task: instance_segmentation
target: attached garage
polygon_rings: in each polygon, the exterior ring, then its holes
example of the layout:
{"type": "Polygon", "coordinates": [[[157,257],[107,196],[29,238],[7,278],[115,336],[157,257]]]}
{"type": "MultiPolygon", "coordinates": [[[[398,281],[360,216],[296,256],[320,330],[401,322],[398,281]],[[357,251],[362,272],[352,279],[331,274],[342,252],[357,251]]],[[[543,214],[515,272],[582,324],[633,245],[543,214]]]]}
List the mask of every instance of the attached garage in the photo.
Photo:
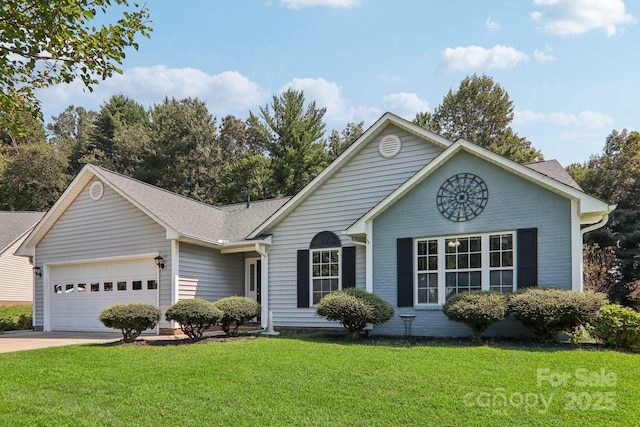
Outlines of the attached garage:
{"type": "Polygon", "coordinates": [[[117,304],[142,303],[158,306],[158,270],[151,254],[140,258],[112,261],[74,263],[49,266],[50,275],[48,295],[50,303],[50,320],[51,330],[58,331],[112,331],[112,329],[106,329],[98,319],[99,313],[104,309],[117,304]]]}

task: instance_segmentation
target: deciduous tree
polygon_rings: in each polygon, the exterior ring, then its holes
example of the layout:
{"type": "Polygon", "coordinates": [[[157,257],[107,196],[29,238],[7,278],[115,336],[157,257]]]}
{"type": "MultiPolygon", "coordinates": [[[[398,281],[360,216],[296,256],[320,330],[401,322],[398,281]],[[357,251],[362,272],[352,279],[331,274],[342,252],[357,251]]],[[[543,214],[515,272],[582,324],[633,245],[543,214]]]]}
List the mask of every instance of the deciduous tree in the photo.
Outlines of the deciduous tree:
{"type": "Polygon", "coordinates": [[[119,67],[125,56],[125,50],[129,47],[138,48],[137,35],[148,36],[151,32],[148,8],[134,3],[131,7],[128,0],[3,0],[0,9],[0,108],[0,129],[7,129],[10,134],[18,136],[24,133],[20,120],[20,113],[26,111],[39,115],[39,102],[35,94],[36,90],[60,83],[68,83],[78,78],[89,90],[101,80],[121,72],[119,67]],[[121,10],[121,17],[114,23],[107,23],[112,9],[121,10]]]}

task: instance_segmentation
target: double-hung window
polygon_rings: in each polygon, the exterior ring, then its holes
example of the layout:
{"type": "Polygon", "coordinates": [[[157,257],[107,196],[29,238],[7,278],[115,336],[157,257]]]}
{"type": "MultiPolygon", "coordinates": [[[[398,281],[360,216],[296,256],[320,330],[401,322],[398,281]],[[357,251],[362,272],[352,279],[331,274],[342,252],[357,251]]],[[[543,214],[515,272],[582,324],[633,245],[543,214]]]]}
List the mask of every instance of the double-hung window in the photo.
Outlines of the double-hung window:
{"type": "Polygon", "coordinates": [[[418,305],[427,304],[443,304],[451,296],[465,291],[482,290],[491,290],[503,293],[514,291],[515,275],[514,232],[500,232],[498,233],[485,233],[461,236],[444,236],[416,239],[414,250],[416,255],[415,300],[418,305]]]}
{"type": "Polygon", "coordinates": [[[312,301],[313,305],[317,304],[325,295],[333,291],[340,289],[340,248],[324,248],[320,249],[311,250],[311,261],[312,301]]]}

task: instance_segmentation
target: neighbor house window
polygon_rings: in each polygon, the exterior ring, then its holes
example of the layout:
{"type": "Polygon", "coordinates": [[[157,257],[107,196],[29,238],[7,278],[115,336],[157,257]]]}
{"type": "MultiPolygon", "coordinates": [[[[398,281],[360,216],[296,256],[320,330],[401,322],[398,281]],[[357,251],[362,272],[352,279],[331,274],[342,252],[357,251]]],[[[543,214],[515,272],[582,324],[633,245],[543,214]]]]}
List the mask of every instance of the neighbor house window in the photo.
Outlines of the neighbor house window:
{"type": "Polygon", "coordinates": [[[325,295],[340,288],[340,248],[332,248],[330,249],[320,249],[311,251],[311,261],[312,301],[313,305],[317,304],[325,295]]]}
{"type": "Polygon", "coordinates": [[[415,295],[417,304],[443,304],[449,297],[466,291],[481,290],[489,290],[505,293],[514,291],[515,275],[514,232],[503,232],[461,236],[447,236],[419,239],[415,239],[415,295]]]}

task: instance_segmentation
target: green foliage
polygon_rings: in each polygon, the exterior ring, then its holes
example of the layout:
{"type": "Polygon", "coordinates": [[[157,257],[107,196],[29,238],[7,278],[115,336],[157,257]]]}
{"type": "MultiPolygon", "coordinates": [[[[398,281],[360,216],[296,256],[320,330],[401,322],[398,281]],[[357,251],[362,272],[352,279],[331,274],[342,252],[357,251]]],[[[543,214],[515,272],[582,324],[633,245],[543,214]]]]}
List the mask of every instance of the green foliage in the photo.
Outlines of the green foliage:
{"type": "Polygon", "coordinates": [[[393,306],[376,294],[370,293],[362,289],[353,287],[342,290],[343,292],[364,301],[373,307],[373,311],[372,316],[368,319],[370,324],[376,325],[384,323],[391,319],[394,315],[394,311],[393,306]]]}
{"type": "Polygon", "coordinates": [[[592,333],[606,346],[636,350],[640,349],[640,314],[634,310],[617,304],[611,304],[601,308],[596,319],[592,323],[592,333]]]}
{"type": "Polygon", "coordinates": [[[480,291],[471,291],[455,295],[449,298],[443,307],[444,314],[452,320],[464,323],[472,329],[475,341],[480,341],[480,334],[492,324],[501,320],[505,317],[507,310],[507,299],[505,295],[496,292],[480,291]]]}
{"type": "Polygon", "coordinates": [[[165,316],[166,320],[178,322],[182,331],[188,336],[191,341],[202,339],[205,330],[215,325],[223,317],[223,313],[210,302],[200,299],[191,299],[189,300],[183,300],[176,303],[167,309],[165,316]]]}
{"type": "Polygon", "coordinates": [[[238,334],[238,330],[240,326],[246,323],[260,314],[260,305],[255,301],[250,298],[241,296],[233,296],[220,299],[212,304],[223,313],[219,322],[222,329],[227,336],[234,336],[238,334]]]}
{"type": "Polygon", "coordinates": [[[322,120],[327,109],[316,107],[315,101],[310,102],[305,110],[305,98],[303,92],[290,89],[278,96],[273,96],[272,104],[259,108],[263,122],[261,125],[263,138],[266,142],[266,148],[272,160],[272,169],[275,186],[281,195],[295,195],[307,184],[324,169],[328,162],[322,138],[325,126],[322,120]]]}
{"type": "Polygon", "coordinates": [[[215,170],[210,167],[216,162],[216,128],[215,119],[209,112],[204,102],[196,98],[187,98],[180,100],[166,98],[161,104],[154,105],[150,111],[151,121],[150,130],[151,146],[143,161],[137,178],[170,191],[207,203],[215,203],[215,170]]]}
{"type": "Polygon", "coordinates": [[[634,282],[640,279],[640,230],[637,225],[640,221],[640,132],[634,131],[630,132],[626,129],[621,132],[613,131],[607,138],[602,154],[593,156],[582,165],[572,165],[567,169],[584,191],[610,204],[617,204],[617,208],[610,214],[608,222],[605,227],[588,233],[585,238],[589,244],[597,243],[601,248],[613,247],[619,266],[620,280],[616,280],[610,287],[608,292],[611,299],[625,305],[640,307],[640,302],[635,301],[632,294],[639,291],[634,282]]]}
{"type": "Polygon", "coordinates": [[[52,122],[47,124],[47,130],[50,135],[48,142],[58,150],[66,154],[69,164],[67,172],[71,177],[75,176],[81,169],[83,165],[87,163],[87,159],[83,158],[90,150],[94,125],[93,123],[97,115],[96,112],[79,107],[69,106],[62,113],[52,118],[52,122]]]}
{"type": "Polygon", "coordinates": [[[527,327],[531,330],[538,340],[545,342],[552,341],[561,332],[572,332],[574,328],[587,323],[594,319],[599,309],[608,303],[606,295],[601,293],[583,292],[575,292],[552,288],[528,288],[511,296],[508,301],[509,311],[527,327]]]}
{"type": "Polygon", "coordinates": [[[133,342],[143,331],[155,328],[160,320],[161,313],[159,309],[153,305],[137,303],[131,304],[121,304],[113,306],[103,310],[99,316],[99,320],[108,328],[120,329],[122,333],[124,342],[133,342]]]}
{"type": "Polygon", "coordinates": [[[66,156],[45,141],[35,143],[18,145],[8,159],[0,175],[0,210],[45,211],[54,203],[63,192],[68,184],[68,178],[66,174],[68,164],[66,156]]]}
{"type": "Polygon", "coordinates": [[[125,56],[125,49],[129,47],[138,48],[136,38],[138,34],[149,37],[149,8],[134,3],[131,9],[128,0],[69,0],[52,2],[48,0],[4,0],[1,8],[0,33],[4,42],[0,45],[0,129],[7,129],[13,136],[20,136],[23,130],[19,118],[22,112],[38,113],[40,107],[34,91],[59,83],[69,83],[79,78],[89,90],[101,80],[121,72],[119,67],[125,56]],[[111,7],[122,12],[121,18],[115,23],[105,23],[103,17],[111,7]]]}
{"type": "Polygon", "coordinates": [[[336,158],[352,145],[364,132],[363,125],[364,127],[364,122],[355,123],[349,122],[340,134],[337,130],[333,130],[329,138],[328,151],[329,161],[332,161],[336,158]]]}
{"type": "Polygon", "coordinates": [[[474,74],[463,79],[457,91],[450,90],[443,99],[442,104],[436,107],[433,115],[426,113],[417,113],[414,123],[436,133],[441,133],[445,137],[453,141],[463,138],[519,163],[539,161],[543,159],[541,152],[533,148],[528,140],[517,135],[509,125],[513,119],[513,103],[510,99],[508,92],[486,75],[479,76],[474,74]]]}
{"type": "Polygon", "coordinates": [[[369,324],[380,324],[385,322],[392,318],[394,313],[393,307],[387,302],[378,296],[359,289],[351,288],[341,291],[335,291],[323,297],[317,305],[316,310],[317,314],[326,318],[331,321],[339,321],[349,332],[349,336],[355,338],[361,334],[365,327],[369,324]]]}

